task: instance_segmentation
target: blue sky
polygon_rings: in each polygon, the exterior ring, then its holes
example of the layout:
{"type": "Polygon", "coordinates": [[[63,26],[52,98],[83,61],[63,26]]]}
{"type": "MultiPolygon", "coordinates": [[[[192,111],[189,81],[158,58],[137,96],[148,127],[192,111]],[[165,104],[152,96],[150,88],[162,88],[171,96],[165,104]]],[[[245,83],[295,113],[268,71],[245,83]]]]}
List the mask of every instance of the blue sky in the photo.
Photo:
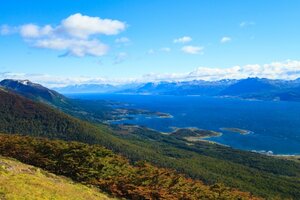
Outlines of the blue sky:
{"type": "Polygon", "coordinates": [[[69,79],[68,83],[95,82],[114,80],[142,79],[146,77],[157,79],[185,78],[189,73],[204,79],[214,79],[243,77],[252,75],[273,78],[297,78],[300,74],[299,56],[300,48],[300,1],[294,0],[205,0],[125,0],[55,0],[48,1],[32,0],[23,1],[13,0],[0,0],[0,24],[1,28],[0,43],[1,60],[0,67],[0,77],[27,77],[42,82],[57,82],[69,79]],[[233,68],[240,65],[239,69],[233,68]]]}

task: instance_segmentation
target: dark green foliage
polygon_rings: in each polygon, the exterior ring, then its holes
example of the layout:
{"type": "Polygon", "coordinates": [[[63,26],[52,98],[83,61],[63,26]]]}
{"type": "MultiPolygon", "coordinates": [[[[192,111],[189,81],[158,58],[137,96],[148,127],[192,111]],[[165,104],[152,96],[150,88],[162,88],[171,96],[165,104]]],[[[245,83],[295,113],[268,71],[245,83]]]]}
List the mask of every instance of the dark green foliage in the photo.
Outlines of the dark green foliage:
{"type": "Polygon", "coordinates": [[[123,158],[100,146],[96,145],[91,146],[86,144],[75,142],[70,142],[54,141],[29,137],[0,135],[0,151],[1,155],[13,157],[21,161],[47,170],[57,174],[67,176],[79,182],[96,186],[105,191],[118,197],[133,199],[219,199],[228,200],[259,199],[248,193],[241,192],[237,190],[228,188],[218,184],[208,187],[201,182],[189,179],[169,169],[158,168],[144,162],[139,162],[134,165],[130,164],[127,159],[123,158]]]}
{"type": "Polygon", "coordinates": [[[50,107],[43,104],[34,102],[28,99],[22,97],[13,93],[0,90],[0,132],[12,133],[25,134],[29,134],[33,136],[38,136],[52,138],[58,138],[66,140],[73,140],[91,142],[94,140],[95,136],[101,134],[101,131],[92,126],[88,123],[69,116],[50,107]]]}
{"type": "MultiPolygon", "coordinates": [[[[297,199],[300,194],[300,164],[295,162],[284,162],[283,160],[255,153],[237,150],[215,144],[211,144],[204,142],[193,143],[193,145],[187,145],[185,141],[173,137],[160,134],[154,131],[141,128],[137,128],[133,133],[127,135],[123,134],[119,136],[129,141],[137,146],[143,146],[144,151],[140,149],[136,154],[145,159],[151,162],[161,166],[173,168],[194,178],[200,179],[209,184],[221,182],[228,186],[237,187],[245,191],[250,191],[256,194],[266,197],[276,197],[297,199]]],[[[126,156],[132,157],[133,153],[126,156]]]]}

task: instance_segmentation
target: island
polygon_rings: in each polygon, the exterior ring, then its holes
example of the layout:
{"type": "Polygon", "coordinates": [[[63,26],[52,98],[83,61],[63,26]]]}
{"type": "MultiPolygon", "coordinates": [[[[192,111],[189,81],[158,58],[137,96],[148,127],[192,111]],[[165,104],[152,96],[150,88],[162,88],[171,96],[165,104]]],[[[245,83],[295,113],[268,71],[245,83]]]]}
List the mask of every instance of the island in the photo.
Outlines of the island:
{"type": "Polygon", "coordinates": [[[199,129],[197,128],[192,127],[186,128],[179,128],[173,127],[174,131],[169,134],[169,135],[177,138],[178,139],[182,139],[186,140],[190,142],[203,141],[203,139],[213,137],[218,137],[222,135],[222,133],[210,130],[199,129]]]}
{"type": "Polygon", "coordinates": [[[238,133],[242,135],[246,135],[251,133],[251,131],[238,128],[229,128],[223,127],[225,128],[220,128],[220,130],[225,131],[236,133],[238,133]]]}

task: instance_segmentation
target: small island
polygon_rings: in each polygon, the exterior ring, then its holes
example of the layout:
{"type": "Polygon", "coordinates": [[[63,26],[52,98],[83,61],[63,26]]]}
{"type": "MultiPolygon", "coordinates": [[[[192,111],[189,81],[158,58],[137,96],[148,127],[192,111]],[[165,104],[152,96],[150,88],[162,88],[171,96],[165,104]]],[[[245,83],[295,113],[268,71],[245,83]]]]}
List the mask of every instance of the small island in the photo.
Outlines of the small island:
{"type": "Polygon", "coordinates": [[[251,133],[251,131],[237,128],[229,128],[223,127],[225,128],[220,128],[220,130],[225,131],[236,133],[238,133],[242,135],[246,135],[251,133]]]}
{"type": "Polygon", "coordinates": [[[170,135],[175,137],[179,139],[183,139],[188,141],[190,142],[203,141],[203,139],[213,137],[218,137],[222,135],[222,133],[210,130],[207,130],[195,128],[191,127],[192,128],[174,128],[174,131],[169,134],[170,135]]]}
{"type": "Polygon", "coordinates": [[[173,118],[173,116],[167,113],[152,111],[142,109],[124,108],[114,108],[110,113],[111,119],[110,119],[106,121],[112,122],[116,121],[129,120],[133,120],[137,117],[140,116],[144,116],[148,118],[173,118]]]}

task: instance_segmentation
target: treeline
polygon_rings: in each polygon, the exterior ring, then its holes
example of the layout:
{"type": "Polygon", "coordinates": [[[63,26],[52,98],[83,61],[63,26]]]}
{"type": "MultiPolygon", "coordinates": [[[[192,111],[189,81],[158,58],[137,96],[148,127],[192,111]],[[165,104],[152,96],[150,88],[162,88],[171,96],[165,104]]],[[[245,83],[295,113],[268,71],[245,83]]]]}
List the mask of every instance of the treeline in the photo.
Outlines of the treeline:
{"type": "Polygon", "coordinates": [[[159,168],[142,161],[131,165],[128,160],[98,145],[88,145],[83,143],[73,142],[66,142],[55,140],[41,139],[25,136],[20,136],[16,135],[12,136],[0,134],[0,153],[2,156],[13,157],[23,162],[49,171],[59,175],[64,175],[84,184],[96,186],[102,190],[107,192],[117,197],[122,197],[132,199],[215,199],[240,199],[260,199],[250,194],[226,187],[220,184],[216,184],[211,186],[205,186],[202,182],[193,180],[185,177],[172,170],[163,168],[159,168]]]}

